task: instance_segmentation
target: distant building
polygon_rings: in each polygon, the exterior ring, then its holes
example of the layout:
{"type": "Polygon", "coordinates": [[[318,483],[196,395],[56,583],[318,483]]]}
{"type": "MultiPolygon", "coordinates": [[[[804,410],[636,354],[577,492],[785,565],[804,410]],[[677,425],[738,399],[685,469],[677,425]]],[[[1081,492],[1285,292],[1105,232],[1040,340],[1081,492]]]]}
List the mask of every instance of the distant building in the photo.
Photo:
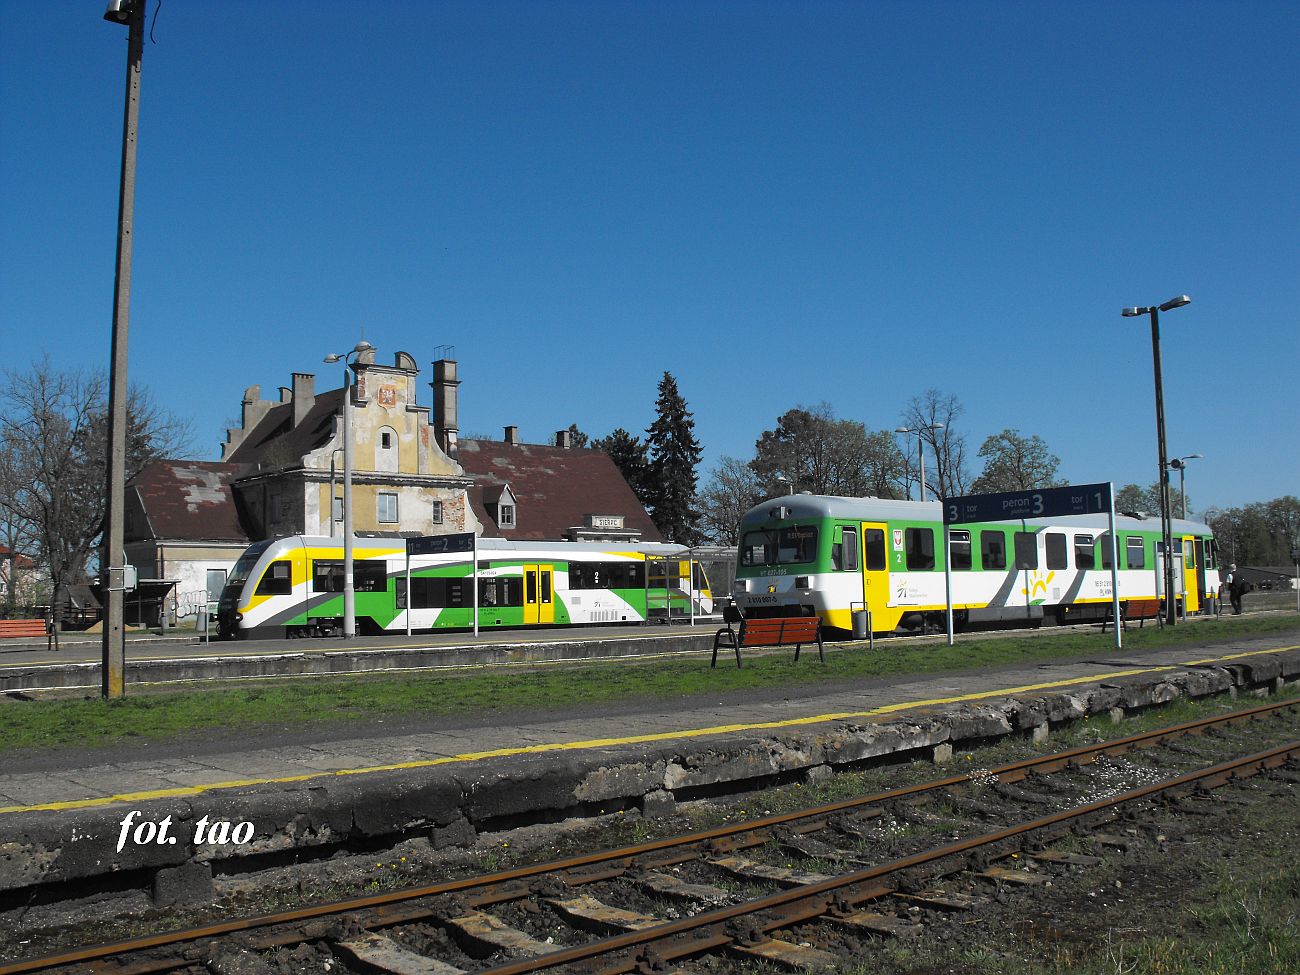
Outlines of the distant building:
{"type": "MultiPolygon", "coordinates": [[[[397,352],[393,366],[378,365],[371,350],[355,362],[351,416],[354,530],[361,536],[421,536],[472,531],[483,536],[543,540],[659,541],[663,540],[614,463],[601,451],[571,448],[567,431],[557,435],[558,446],[522,444],[516,427],[507,427],[504,441],[459,440],[457,362],[447,359],[434,362],[433,407],[420,406],[416,398],[418,368],[410,354],[397,352]]],[[[314,374],[295,373],[277,400],[262,400],[259,386],[250,386],[243,395],[240,427],[228,430],[220,462],[162,460],[150,465],[127,485],[126,557],[148,578],[177,579],[176,600],[190,606],[205,592],[215,598],[236,558],[252,541],[298,534],[334,536],[342,535],[342,388],[316,394],[314,374]]]]}

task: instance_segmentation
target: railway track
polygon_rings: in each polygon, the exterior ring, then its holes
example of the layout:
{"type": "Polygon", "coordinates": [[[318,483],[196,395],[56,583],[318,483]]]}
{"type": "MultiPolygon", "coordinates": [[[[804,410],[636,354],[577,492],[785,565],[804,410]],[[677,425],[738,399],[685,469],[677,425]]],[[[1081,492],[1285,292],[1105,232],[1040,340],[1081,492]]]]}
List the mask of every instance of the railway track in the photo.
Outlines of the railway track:
{"type": "MultiPolygon", "coordinates": [[[[482,876],[0,965],[0,975],[59,970],[118,973],[277,971],[261,959],[290,956],[296,969],[434,975],[476,972],[511,975],[535,972],[633,973],[701,971],[699,959],[719,955],[765,960],[795,970],[829,970],[880,937],[909,937],[952,912],[976,910],[997,888],[1041,886],[1063,872],[1086,869],[1127,844],[1126,835],[1106,833],[1107,824],[1165,803],[1195,802],[1213,788],[1300,761],[1300,701],[1286,701],[887,792],[705,831],[482,876]]],[[[1274,774],[1300,779],[1289,769],[1274,774]]]]}

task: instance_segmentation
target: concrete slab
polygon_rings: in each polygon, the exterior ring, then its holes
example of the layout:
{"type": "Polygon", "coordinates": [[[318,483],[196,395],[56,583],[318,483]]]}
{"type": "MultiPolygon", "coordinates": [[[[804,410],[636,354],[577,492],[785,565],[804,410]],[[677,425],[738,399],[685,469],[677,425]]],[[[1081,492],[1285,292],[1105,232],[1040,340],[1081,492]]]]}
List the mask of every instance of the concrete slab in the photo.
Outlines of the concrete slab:
{"type": "Polygon", "coordinates": [[[355,839],[419,835],[472,837],[473,830],[617,805],[670,804],[719,785],[745,786],[780,773],[801,775],[901,753],[928,758],[961,742],[1039,729],[1048,723],[1238,688],[1271,690],[1300,676],[1300,640],[1260,640],[1223,650],[1199,648],[966,675],[911,679],[905,682],[867,681],[735,704],[708,696],[638,714],[630,710],[539,719],[486,714],[479,725],[447,731],[349,738],[161,759],[122,760],[121,750],[87,755],[85,767],[0,774],[0,899],[30,897],[35,887],[141,869],[170,870],[189,862],[221,864],[249,855],[291,850],[300,855],[326,855],[355,839]],[[154,823],[171,816],[178,844],[116,848],[122,816],[132,810],[154,823]],[[195,827],[202,818],[249,825],[247,843],[198,843],[195,827]]]}

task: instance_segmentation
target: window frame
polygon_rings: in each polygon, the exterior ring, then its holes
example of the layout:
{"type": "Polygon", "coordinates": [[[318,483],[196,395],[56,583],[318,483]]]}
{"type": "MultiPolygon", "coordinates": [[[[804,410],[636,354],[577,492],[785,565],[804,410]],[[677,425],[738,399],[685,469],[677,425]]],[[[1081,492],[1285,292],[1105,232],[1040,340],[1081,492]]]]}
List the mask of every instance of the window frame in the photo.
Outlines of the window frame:
{"type": "Polygon", "coordinates": [[[981,565],[984,570],[1000,571],[1006,569],[1008,565],[1007,555],[1008,549],[1005,530],[1000,529],[981,529],[980,534],[981,565]],[[998,542],[996,549],[988,544],[994,540],[998,542]]]}
{"type": "Polygon", "coordinates": [[[1096,544],[1096,536],[1089,534],[1074,534],[1073,539],[1075,567],[1082,570],[1093,570],[1097,569],[1096,544]]]}
{"type": "Polygon", "coordinates": [[[376,493],[377,510],[377,524],[400,524],[400,516],[399,495],[395,492],[381,492],[376,493]],[[392,513],[392,518],[385,518],[385,503],[386,499],[391,499],[392,513]]]}
{"type": "Polygon", "coordinates": [[[1045,540],[1045,556],[1046,568],[1051,571],[1069,569],[1069,545],[1066,534],[1062,532],[1044,532],[1045,540]]]}
{"type": "Polygon", "coordinates": [[[1125,540],[1125,567],[1129,569],[1146,569],[1146,540],[1140,535],[1126,535],[1125,540]],[[1137,564],[1133,564],[1132,553],[1136,550],[1139,554],[1137,564]]]}
{"type": "Polygon", "coordinates": [[[1013,535],[1013,551],[1016,571],[1038,571],[1040,564],[1037,541],[1037,533],[1024,531],[1015,531],[1013,535]],[[1026,557],[1032,551],[1032,562],[1026,557]]]}
{"type": "Polygon", "coordinates": [[[952,571],[968,571],[973,570],[973,557],[971,533],[969,530],[949,530],[949,548],[951,556],[952,571]]]}
{"type": "Polygon", "coordinates": [[[934,541],[934,528],[913,526],[905,528],[905,538],[904,547],[906,571],[933,571],[937,563],[934,541]]]}

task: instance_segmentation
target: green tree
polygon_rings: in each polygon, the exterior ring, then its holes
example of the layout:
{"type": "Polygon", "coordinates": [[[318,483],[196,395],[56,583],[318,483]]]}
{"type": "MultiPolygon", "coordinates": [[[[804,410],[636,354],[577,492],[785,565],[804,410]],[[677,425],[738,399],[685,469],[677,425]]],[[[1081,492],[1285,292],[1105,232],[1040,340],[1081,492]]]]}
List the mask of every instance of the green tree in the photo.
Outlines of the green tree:
{"type": "Polygon", "coordinates": [[[647,445],[649,454],[648,505],[651,517],[666,539],[692,545],[699,537],[696,525],[700,514],[693,508],[697,482],[696,467],[700,461],[701,448],[694,435],[694,421],[671,373],[665,372],[659,384],[655,419],[647,430],[647,445]]]}
{"type": "MultiPolygon", "coordinates": [[[[1144,488],[1134,484],[1126,484],[1114,493],[1114,505],[1117,513],[1127,512],[1132,513],[1142,512],[1158,516],[1161,510],[1160,497],[1160,484],[1154,483],[1144,488]]],[[[1183,499],[1176,484],[1170,483],[1170,512],[1172,518],[1181,518],[1183,499]]],[[[1187,504],[1189,518],[1193,516],[1193,510],[1189,500],[1187,504]]]]}
{"type": "Polygon", "coordinates": [[[642,505],[647,505],[649,500],[649,464],[647,446],[637,437],[620,427],[605,437],[593,441],[591,446],[606,453],[618,468],[642,505]]]}
{"type": "Polygon", "coordinates": [[[971,486],[974,493],[997,493],[1064,486],[1065,482],[1056,478],[1060,461],[1058,457],[1050,453],[1045,442],[1037,435],[1026,438],[1016,429],[1004,429],[1001,433],[985,439],[978,452],[978,456],[985,459],[984,470],[971,486]]]}
{"type": "Polygon", "coordinates": [[[837,418],[827,403],[811,408],[799,406],[779,416],[775,428],[763,432],[755,445],[755,459],[749,463],[765,492],[770,496],[790,490],[842,496],[898,497],[905,478],[905,462],[889,431],[868,432],[863,423],[837,418]]]}

